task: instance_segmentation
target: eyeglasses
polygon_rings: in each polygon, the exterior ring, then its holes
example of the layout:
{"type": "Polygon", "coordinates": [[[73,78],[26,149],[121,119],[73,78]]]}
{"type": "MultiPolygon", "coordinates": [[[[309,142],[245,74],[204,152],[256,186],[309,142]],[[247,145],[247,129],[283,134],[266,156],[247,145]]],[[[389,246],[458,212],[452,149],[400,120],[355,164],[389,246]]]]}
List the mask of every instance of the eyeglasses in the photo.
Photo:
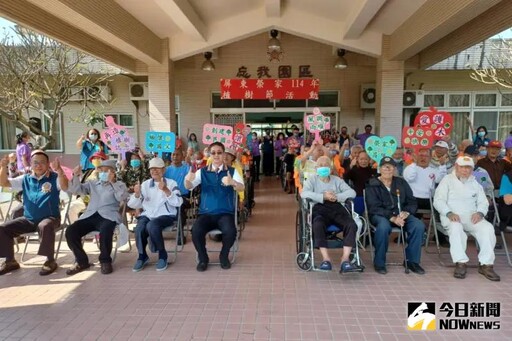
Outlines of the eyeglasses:
{"type": "Polygon", "coordinates": [[[211,155],[221,155],[224,153],[222,152],[210,152],[211,155]]]}
{"type": "Polygon", "coordinates": [[[47,164],[48,163],[44,161],[40,162],[42,161],[31,161],[31,165],[36,166],[40,166],[40,165],[42,166],[47,164]]]}

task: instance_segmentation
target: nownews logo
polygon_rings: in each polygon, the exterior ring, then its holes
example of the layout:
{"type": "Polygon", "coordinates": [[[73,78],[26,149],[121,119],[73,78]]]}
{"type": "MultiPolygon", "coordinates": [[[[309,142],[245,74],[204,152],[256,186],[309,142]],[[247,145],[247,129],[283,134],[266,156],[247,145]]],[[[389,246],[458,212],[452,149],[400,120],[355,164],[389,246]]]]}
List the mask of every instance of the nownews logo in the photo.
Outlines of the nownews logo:
{"type": "Polygon", "coordinates": [[[408,327],[408,330],[436,330],[435,302],[408,302],[408,319],[407,323],[408,327]]]}
{"type": "MultiPolygon", "coordinates": [[[[441,330],[497,330],[501,328],[499,320],[501,307],[500,302],[457,302],[453,304],[449,302],[443,302],[439,308],[438,328],[441,330]],[[439,315],[444,312],[445,318],[439,317],[439,315]]],[[[436,330],[436,306],[435,302],[408,302],[408,318],[407,322],[408,330],[436,330]]]]}

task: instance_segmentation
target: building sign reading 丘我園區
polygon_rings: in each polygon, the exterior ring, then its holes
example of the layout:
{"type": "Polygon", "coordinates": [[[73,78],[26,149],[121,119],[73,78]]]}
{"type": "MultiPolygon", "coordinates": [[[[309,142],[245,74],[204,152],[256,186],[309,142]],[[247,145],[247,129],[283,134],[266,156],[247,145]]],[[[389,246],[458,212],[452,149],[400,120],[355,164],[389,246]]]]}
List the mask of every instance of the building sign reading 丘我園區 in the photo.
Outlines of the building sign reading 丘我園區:
{"type": "MultiPolygon", "coordinates": [[[[278,68],[278,78],[282,79],[285,78],[292,78],[292,65],[280,65],[278,68]]],[[[314,77],[310,69],[311,65],[299,65],[299,73],[298,78],[312,78],[314,77]]],[[[256,72],[257,78],[272,78],[269,67],[267,66],[259,66],[256,72]]],[[[248,79],[252,77],[248,70],[247,66],[240,66],[236,75],[236,78],[243,78],[248,79]]]]}

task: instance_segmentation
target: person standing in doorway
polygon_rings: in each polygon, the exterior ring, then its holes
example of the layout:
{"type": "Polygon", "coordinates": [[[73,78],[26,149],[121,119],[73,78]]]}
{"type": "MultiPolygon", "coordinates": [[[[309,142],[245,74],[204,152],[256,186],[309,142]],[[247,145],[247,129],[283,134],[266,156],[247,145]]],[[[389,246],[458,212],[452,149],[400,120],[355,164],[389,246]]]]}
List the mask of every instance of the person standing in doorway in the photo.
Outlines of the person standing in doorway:
{"type": "Polygon", "coordinates": [[[259,144],[260,146],[260,140],[259,140],[256,132],[253,132],[251,136],[251,140],[247,142],[252,156],[253,158],[254,180],[255,182],[259,182],[259,177],[261,158],[261,154],[259,144]]]}
{"type": "Polygon", "coordinates": [[[265,176],[271,176],[273,172],[274,156],[274,145],[273,137],[274,136],[270,135],[270,130],[266,130],[262,145],[263,159],[263,172],[265,176]]]}

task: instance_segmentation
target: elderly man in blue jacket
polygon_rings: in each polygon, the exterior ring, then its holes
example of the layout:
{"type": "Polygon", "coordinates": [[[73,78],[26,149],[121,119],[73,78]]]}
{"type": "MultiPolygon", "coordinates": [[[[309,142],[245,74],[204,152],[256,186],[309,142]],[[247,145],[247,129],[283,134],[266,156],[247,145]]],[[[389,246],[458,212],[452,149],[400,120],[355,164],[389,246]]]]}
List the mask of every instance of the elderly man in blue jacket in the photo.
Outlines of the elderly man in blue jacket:
{"type": "Polygon", "coordinates": [[[374,237],[375,245],[375,252],[374,265],[376,272],[383,274],[387,274],[386,263],[386,256],[389,240],[389,235],[393,227],[397,227],[404,228],[407,233],[407,246],[406,250],[407,266],[410,270],[418,274],[425,274],[424,269],[420,266],[422,237],[425,230],[425,226],[423,222],[414,216],[417,209],[417,202],[409,185],[403,178],[394,176],[396,165],[395,161],[389,157],[385,157],[380,162],[379,168],[380,174],[379,178],[371,178],[366,186],[366,192],[365,196],[369,218],[371,222],[376,228],[374,237]]]}

